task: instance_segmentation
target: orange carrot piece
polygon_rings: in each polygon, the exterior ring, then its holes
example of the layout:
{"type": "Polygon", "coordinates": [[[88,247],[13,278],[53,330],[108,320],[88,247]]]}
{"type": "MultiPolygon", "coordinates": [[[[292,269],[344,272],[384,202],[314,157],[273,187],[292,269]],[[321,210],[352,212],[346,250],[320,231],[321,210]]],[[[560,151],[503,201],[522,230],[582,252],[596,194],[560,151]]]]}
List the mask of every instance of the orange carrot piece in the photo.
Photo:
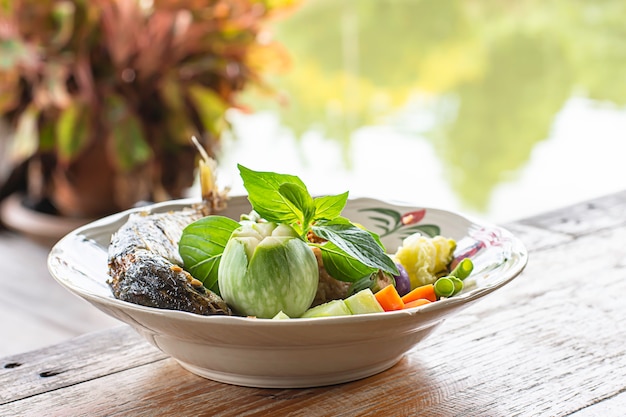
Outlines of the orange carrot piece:
{"type": "Polygon", "coordinates": [[[426,299],[432,302],[437,301],[437,297],[434,288],[434,284],[427,284],[422,286],[421,286],[414,289],[402,297],[402,302],[407,303],[419,299],[426,299]]]}
{"type": "Polygon", "coordinates": [[[404,303],[398,293],[396,289],[393,285],[387,285],[387,286],[375,293],[375,297],[385,312],[386,311],[391,311],[400,310],[404,308],[404,303]]]}
{"type": "Polygon", "coordinates": [[[405,309],[409,308],[416,307],[427,304],[431,303],[431,301],[427,299],[423,298],[422,299],[418,299],[405,303],[404,307],[405,309]]]}

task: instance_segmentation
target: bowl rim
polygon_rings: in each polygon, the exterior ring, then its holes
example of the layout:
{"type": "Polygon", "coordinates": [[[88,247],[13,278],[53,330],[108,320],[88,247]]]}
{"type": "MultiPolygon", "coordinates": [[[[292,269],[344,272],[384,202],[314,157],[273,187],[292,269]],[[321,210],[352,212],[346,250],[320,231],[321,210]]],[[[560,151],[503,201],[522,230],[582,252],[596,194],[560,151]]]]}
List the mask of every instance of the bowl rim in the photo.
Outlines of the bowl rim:
{"type": "MultiPolygon", "coordinates": [[[[107,296],[76,287],[58,275],[55,263],[62,258],[63,248],[71,242],[87,241],[86,231],[111,228],[118,222],[124,222],[133,213],[148,211],[156,213],[185,208],[200,202],[198,198],[186,198],[166,201],[133,208],[109,215],[81,226],[61,238],[51,249],[47,258],[48,271],[56,281],[71,292],[93,303],[105,305],[110,308],[125,310],[156,316],[165,316],[170,319],[189,321],[200,323],[208,323],[236,325],[248,325],[254,322],[256,327],[263,326],[288,326],[344,323],[347,319],[351,323],[367,322],[419,315],[431,312],[460,308],[491,293],[509,283],[523,271],[528,262],[528,250],[520,240],[508,230],[498,225],[488,223],[454,211],[402,202],[359,196],[348,201],[377,202],[400,207],[425,209],[429,211],[458,217],[474,225],[498,230],[511,244],[510,257],[506,259],[501,267],[505,267],[504,271],[499,271],[499,277],[481,286],[477,286],[454,296],[420,306],[394,311],[358,315],[309,318],[295,318],[287,320],[238,316],[211,315],[205,316],[183,311],[144,306],[116,299],[113,295],[107,296]]],[[[230,196],[230,200],[246,198],[245,195],[230,196]]],[[[118,229],[110,230],[111,234],[118,229]]]]}

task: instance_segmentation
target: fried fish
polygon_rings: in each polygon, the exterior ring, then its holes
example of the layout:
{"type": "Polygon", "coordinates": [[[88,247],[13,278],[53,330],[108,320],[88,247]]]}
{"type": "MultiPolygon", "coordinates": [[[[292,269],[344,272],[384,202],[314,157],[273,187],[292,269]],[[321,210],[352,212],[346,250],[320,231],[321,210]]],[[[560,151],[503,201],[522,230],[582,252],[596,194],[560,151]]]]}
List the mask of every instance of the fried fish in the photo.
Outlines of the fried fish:
{"type": "Polygon", "coordinates": [[[204,315],[228,315],[233,314],[227,304],[216,294],[204,287],[202,283],[183,269],[183,263],[178,251],[178,242],[185,226],[202,217],[201,210],[189,209],[164,213],[132,213],[127,222],[113,235],[108,251],[109,284],[115,297],[124,301],[151,307],[184,311],[204,315]]]}

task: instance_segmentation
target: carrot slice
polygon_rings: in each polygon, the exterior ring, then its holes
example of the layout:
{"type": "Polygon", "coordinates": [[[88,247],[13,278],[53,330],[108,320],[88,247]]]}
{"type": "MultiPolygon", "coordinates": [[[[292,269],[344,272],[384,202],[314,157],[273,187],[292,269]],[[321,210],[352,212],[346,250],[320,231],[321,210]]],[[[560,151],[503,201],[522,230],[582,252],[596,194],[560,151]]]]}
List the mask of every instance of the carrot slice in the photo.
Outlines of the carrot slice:
{"type": "Polygon", "coordinates": [[[391,311],[400,310],[404,308],[404,303],[398,293],[396,289],[393,285],[387,285],[387,286],[375,293],[375,297],[381,306],[385,311],[391,311]]]}
{"type": "Polygon", "coordinates": [[[427,304],[431,303],[431,301],[427,299],[421,298],[423,299],[418,299],[405,303],[404,307],[405,309],[409,308],[416,307],[427,304]]]}
{"type": "Polygon", "coordinates": [[[402,302],[407,303],[419,299],[426,299],[432,302],[436,301],[437,299],[433,284],[428,284],[421,286],[414,289],[402,297],[402,302]]]}

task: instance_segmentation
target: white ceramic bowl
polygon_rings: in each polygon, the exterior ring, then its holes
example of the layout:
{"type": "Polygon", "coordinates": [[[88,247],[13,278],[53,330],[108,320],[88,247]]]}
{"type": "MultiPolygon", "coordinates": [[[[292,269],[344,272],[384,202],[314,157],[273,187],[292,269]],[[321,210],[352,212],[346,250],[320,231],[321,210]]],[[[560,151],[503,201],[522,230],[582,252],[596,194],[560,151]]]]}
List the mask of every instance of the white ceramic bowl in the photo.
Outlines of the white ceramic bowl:
{"type": "MultiPolygon", "coordinates": [[[[509,232],[497,226],[480,223],[454,213],[438,209],[403,206],[370,199],[361,198],[348,201],[343,215],[379,234],[389,253],[393,253],[406,235],[419,230],[457,239],[457,253],[469,252],[476,268],[468,280],[473,283],[456,296],[423,306],[401,311],[352,316],[305,319],[275,320],[225,316],[202,316],[184,312],[144,307],[115,299],[107,283],[107,249],[111,236],[126,220],[132,210],[107,217],[84,226],[68,234],[52,248],[48,261],[49,271],[58,282],[99,309],[133,327],[152,344],[179,362],[183,367],[200,376],[227,383],[246,386],[279,388],[320,386],[356,380],[385,370],[397,363],[404,354],[432,332],[445,319],[509,282],[521,272],[527,263],[527,251],[521,242],[509,232]]],[[[240,214],[249,212],[250,207],[246,197],[233,197],[223,214],[238,219],[240,214]]],[[[154,212],[177,210],[192,203],[192,200],[179,200],[140,208],[154,212]]]]}

